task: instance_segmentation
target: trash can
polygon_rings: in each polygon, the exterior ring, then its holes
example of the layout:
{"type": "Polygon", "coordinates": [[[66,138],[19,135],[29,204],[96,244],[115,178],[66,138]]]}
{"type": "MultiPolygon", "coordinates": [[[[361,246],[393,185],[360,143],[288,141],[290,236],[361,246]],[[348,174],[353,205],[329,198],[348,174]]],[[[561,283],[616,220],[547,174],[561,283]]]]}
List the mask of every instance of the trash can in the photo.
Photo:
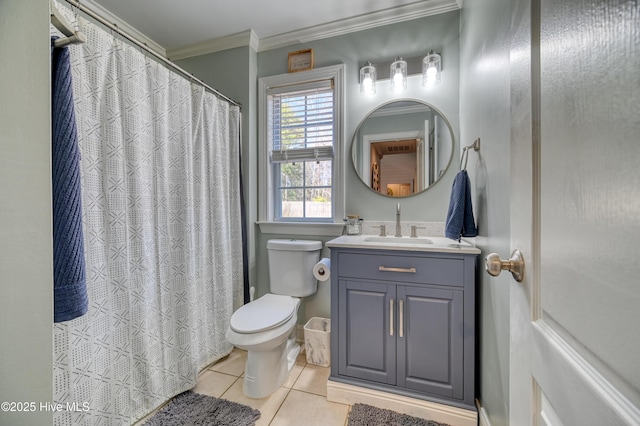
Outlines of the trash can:
{"type": "Polygon", "coordinates": [[[313,317],[304,325],[304,332],[306,359],[308,363],[324,367],[330,367],[330,319],[317,317],[313,317]]]}

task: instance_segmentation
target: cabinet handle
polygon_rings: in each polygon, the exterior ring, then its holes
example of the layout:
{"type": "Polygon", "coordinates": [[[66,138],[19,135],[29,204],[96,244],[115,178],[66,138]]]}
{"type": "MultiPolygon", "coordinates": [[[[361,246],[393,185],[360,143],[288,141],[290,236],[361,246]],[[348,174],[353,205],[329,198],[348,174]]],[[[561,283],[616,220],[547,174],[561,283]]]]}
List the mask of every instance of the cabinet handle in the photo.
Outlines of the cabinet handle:
{"type": "Polygon", "coordinates": [[[404,303],[403,299],[398,301],[399,305],[399,337],[405,337],[403,336],[404,320],[403,321],[404,314],[404,303]]]}
{"type": "Polygon", "coordinates": [[[389,309],[389,313],[390,311],[389,317],[389,321],[390,327],[389,332],[390,336],[393,336],[394,334],[394,300],[390,298],[389,309]]]}
{"type": "Polygon", "coordinates": [[[379,271],[393,272],[412,273],[416,273],[416,268],[413,267],[409,268],[401,268],[391,267],[379,266],[379,271]]]}

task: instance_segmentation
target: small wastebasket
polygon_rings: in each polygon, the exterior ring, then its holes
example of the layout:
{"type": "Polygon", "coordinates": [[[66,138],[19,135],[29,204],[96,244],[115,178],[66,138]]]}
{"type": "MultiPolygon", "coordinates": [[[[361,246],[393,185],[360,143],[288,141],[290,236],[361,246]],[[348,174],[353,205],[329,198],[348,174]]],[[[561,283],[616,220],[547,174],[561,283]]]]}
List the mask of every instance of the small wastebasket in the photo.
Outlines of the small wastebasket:
{"type": "Polygon", "coordinates": [[[308,363],[324,367],[330,367],[330,319],[318,317],[313,317],[304,325],[304,332],[306,359],[308,363]]]}

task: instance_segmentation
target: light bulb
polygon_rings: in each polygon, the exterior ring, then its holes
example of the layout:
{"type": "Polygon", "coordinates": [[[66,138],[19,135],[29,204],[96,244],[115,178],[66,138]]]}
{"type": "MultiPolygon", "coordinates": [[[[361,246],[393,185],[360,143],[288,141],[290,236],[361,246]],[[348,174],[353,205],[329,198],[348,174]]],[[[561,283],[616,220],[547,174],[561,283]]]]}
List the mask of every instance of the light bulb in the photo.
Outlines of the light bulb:
{"type": "Polygon", "coordinates": [[[364,93],[369,95],[375,93],[375,91],[372,78],[368,75],[363,80],[364,93]]]}
{"type": "Polygon", "coordinates": [[[426,78],[423,83],[427,86],[432,86],[436,84],[437,71],[436,67],[432,66],[430,66],[427,70],[426,74],[426,78]]]}
{"type": "Polygon", "coordinates": [[[398,72],[393,76],[394,83],[393,85],[395,90],[401,90],[401,89],[403,85],[403,78],[401,73],[399,72],[398,72]]]}
{"type": "Polygon", "coordinates": [[[368,61],[360,70],[360,90],[361,94],[372,95],[376,93],[376,80],[377,76],[375,67],[368,61]]]}
{"type": "Polygon", "coordinates": [[[438,54],[431,51],[423,60],[423,80],[422,84],[426,87],[432,87],[440,84],[441,78],[441,56],[438,54]]]}
{"type": "Polygon", "coordinates": [[[391,64],[390,69],[390,76],[391,80],[390,85],[390,89],[395,92],[398,92],[406,89],[407,83],[407,63],[402,58],[398,56],[395,61],[391,64]]]}

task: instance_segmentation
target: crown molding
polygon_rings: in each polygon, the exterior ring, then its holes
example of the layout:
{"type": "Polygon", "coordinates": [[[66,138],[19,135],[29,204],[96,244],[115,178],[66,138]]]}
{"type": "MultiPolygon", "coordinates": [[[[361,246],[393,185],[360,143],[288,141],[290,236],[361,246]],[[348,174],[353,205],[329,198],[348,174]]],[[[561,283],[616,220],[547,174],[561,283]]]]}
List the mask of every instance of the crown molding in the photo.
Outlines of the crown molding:
{"type": "MultiPolygon", "coordinates": [[[[146,45],[149,49],[166,58],[166,49],[136,29],[120,18],[92,0],[82,0],[82,6],[85,7],[100,17],[116,26],[125,33],[133,37],[141,43],[146,45]]],[[[74,2],[68,2],[73,6],[74,2]]]]}
{"type": "Polygon", "coordinates": [[[243,46],[250,46],[258,52],[289,46],[295,44],[309,42],[373,28],[420,18],[460,9],[460,0],[425,0],[398,7],[345,19],[282,34],[266,37],[261,39],[251,30],[167,51],[167,55],[173,60],[177,60],[243,46]]]}
{"type": "Polygon", "coordinates": [[[256,34],[253,30],[245,30],[245,31],[227,36],[209,40],[179,48],[171,49],[167,51],[167,56],[172,60],[178,60],[201,55],[212,53],[219,51],[240,47],[249,46],[256,50],[258,49],[259,40],[256,34]]]}
{"type": "Polygon", "coordinates": [[[258,52],[260,52],[295,44],[309,42],[365,30],[382,26],[439,14],[459,9],[456,0],[431,0],[422,1],[398,7],[345,19],[300,30],[260,39],[258,52]]]}

